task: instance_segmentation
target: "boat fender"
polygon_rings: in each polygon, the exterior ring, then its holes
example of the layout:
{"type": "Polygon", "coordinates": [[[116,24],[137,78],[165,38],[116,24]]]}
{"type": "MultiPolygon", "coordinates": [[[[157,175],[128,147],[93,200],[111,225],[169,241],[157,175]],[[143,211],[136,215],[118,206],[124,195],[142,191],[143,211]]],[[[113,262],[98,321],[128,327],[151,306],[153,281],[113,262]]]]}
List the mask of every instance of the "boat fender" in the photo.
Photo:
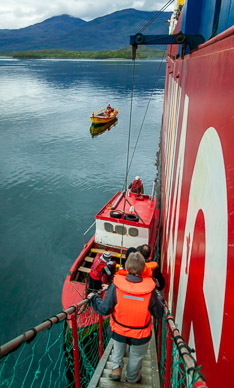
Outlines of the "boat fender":
{"type": "Polygon", "coordinates": [[[126,220],[137,222],[139,221],[139,217],[137,215],[133,214],[125,214],[124,217],[125,221],[126,220]]]}
{"type": "Polygon", "coordinates": [[[121,217],[121,213],[117,211],[110,211],[110,215],[111,217],[120,219],[121,217]]]}

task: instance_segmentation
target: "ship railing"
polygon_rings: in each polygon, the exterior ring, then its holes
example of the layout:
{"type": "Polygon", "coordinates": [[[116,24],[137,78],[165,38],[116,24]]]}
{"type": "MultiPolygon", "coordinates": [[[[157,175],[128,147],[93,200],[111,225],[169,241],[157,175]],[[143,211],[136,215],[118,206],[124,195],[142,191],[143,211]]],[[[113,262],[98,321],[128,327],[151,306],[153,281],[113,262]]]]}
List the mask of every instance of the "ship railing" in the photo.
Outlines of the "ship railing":
{"type": "Polygon", "coordinates": [[[109,341],[107,330],[109,319],[105,319],[95,313],[88,303],[88,298],[74,305],[37,325],[10,341],[0,347],[0,387],[32,387],[36,386],[45,387],[69,387],[82,388],[87,386],[109,341]]]}
{"type": "Polygon", "coordinates": [[[95,220],[91,226],[90,224],[90,227],[84,232],[83,237],[83,241],[85,247],[86,244],[86,236],[89,231],[93,228],[96,223],[96,222],[95,220]]]}
{"type": "Polygon", "coordinates": [[[202,367],[197,365],[197,362],[193,354],[196,351],[188,346],[181,335],[172,315],[171,315],[169,310],[165,306],[164,316],[162,320],[155,320],[156,344],[160,375],[161,387],[167,388],[172,387],[203,388],[208,388],[204,376],[200,370],[202,367]]]}
{"type": "MultiPolygon", "coordinates": [[[[45,387],[69,387],[82,388],[87,387],[109,342],[108,330],[109,320],[96,314],[90,306],[87,299],[73,305],[41,323],[0,347],[0,387],[32,387],[36,386],[45,387]]],[[[156,343],[158,363],[161,383],[161,387],[168,388],[172,387],[207,388],[205,380],[193,355],[193,350],[184,341],[169,310],[165,307],[165,313],[162,320],[155,320],[156,343]]]]}

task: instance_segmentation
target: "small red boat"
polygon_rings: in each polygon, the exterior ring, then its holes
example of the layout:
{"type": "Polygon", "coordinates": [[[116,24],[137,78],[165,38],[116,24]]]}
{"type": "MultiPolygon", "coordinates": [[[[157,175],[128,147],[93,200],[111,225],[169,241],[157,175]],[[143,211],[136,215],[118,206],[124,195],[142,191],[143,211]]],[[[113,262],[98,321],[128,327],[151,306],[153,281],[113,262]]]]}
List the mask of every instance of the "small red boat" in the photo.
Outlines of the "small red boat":
{"type": "Polygon", "coordinates": [[[157,197],[146,195],[139,196],[127,190],[127,192],[117,192],[111,200],[95,215],[95,233],[86,244],[84,240],[84,247],[72,266],[66,278],[63,289],[62,298],[63,309],[67,309],[70,306],[86,297],[87,293],[87,282],[92,263],[96,254],[102,253],[108,249],[117,264],[117,271],[125,259],[126,250],[130,247],[135,247],[145,244],[150,244],[153,256],[158,234],[159,214],[159,209],[157,209],[157,197]]]}

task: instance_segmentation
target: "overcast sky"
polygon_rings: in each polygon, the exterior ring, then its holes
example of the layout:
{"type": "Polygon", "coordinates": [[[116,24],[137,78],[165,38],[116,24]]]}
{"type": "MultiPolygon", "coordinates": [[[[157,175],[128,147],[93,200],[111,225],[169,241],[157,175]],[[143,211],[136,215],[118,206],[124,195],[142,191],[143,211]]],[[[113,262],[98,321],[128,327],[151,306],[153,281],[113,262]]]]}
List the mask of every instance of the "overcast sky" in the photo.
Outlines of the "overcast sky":
{"type": "MultiPolygon", "coordinates": [[[[75,17],[78,17],[87,21],[91,20],[97,17],[102,16],[120,10],[130,8],[134,8],[138,10],[151,11],[160,10],[169,0],[0,0],[0,29],[15,29],[25,27],[40,22],[53,16],[64,14],[68,14],[75,17]]],[[[166,11],[173,11],[175,2],[166,11]]]]}

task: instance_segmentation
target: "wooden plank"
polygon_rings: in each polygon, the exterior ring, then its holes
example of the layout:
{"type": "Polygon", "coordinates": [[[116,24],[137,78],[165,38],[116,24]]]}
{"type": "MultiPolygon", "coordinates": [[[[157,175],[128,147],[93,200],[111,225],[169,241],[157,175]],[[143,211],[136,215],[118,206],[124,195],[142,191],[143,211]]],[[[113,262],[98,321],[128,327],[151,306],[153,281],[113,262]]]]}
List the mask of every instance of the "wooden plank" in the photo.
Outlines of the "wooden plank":
{"type": "Polygon", "coordinates": [[[81,272],[83,272],[90,273],[91,269],[86,267],[85,267],[82,266],[77,269],[81,272]]]}
{"type": "Polygon", "coordinates": [[[85,259],[86,262],[88,262],[92,263],[94,259],[93,257],[86,256],[85,259]]]}
{"type": "MultiPolygon", "coordinates": [[[[103,254],[106,250],[102,249],[95,248],[91,248],[90,252],[95,253],[103,254]]],[[[114,257],[120,258],[121,255],[119,255],[121,254],[113,251],[107,251],[111,253],[110,254],[114,257]]],[[[125,254],[122,254],[122,258],[124,259],[126,258],[125,254]]]]}

